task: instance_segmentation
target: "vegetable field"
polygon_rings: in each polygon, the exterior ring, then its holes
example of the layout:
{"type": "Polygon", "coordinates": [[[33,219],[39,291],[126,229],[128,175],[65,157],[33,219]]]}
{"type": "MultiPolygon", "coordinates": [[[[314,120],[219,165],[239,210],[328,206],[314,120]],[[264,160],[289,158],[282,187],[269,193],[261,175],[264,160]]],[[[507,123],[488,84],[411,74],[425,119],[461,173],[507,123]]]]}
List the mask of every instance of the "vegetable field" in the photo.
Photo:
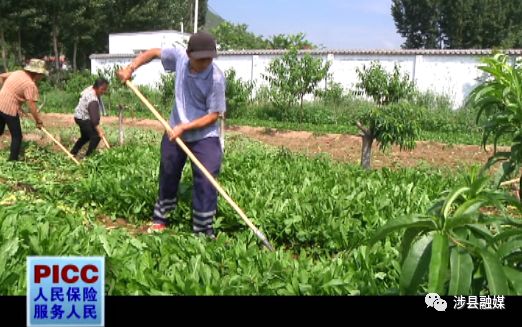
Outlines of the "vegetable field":
{"type": "MultiPolygon", "coordinates": [[[[220,198],[215,227],[219,233],[216,242],[193,236],[190,223],[191,175],[184,172],[178,209],[170,217],[172,225],[165,234],[147,235],[141,227],[149,222],[156,197],[160,132],[130,129],[127,145],[113,148],[76,166],[63,154],[50,147],[43,147],[33,142],[26,143],[25,160],[17,163],[6,162],[6,149],[0,150],[0,294],[25,295],[25,258],[29,255],[101,255],[106,257],[106,292],[110,295],[207,294],[225,294],[310,295],[314,294],[351,295],[399,294],[400,253],[398,245],[402,235],[393,235],[373,246],[368,245],[373,234],[388,221],[409,214],[426,211],[440,192],[463,179],[463,175],[432,169],[410,169],[365,171],[357,166],[337,163],[325,157],[312,158],[269,147],[233,134],[229,135],[220,181],[247,214],[267,235],[277,250],[272,253],[264,249],[227,203],[220,198]],[[117,228],[111,222],[126,221],[117,228]]],[[[109,129],[109,141],[116,143],[116,130],[109,129]]],[[[72,141],[75,129],[60,131],[72,141]]]]}

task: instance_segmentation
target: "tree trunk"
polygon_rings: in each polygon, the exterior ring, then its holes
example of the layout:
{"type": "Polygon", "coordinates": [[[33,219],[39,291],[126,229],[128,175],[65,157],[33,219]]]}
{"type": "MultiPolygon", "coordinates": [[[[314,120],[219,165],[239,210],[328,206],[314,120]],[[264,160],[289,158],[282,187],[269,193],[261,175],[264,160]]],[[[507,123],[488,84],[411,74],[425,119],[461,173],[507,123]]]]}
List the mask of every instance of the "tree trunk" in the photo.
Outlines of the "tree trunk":
{"type": "Polygon", "coordinates": [[[366,133],[361,136],[362,138],[362,145],[361,162],[361,166],[365,169],[370,170],[371,168],[371,164],[372,146],[374,139],[373,135],[367,134],[366,133]]]}
{"type": "Polygon", "coordinates": [[[7,59],[7,46],[5,40],[4,30],[2,29],[0,29],[0,41],[2,49],[2,61],[5,72],[8,72],[7,59]]]}
{"type": "Polygon", "coordinates": [[[522,176],[520,176],[520,178],[518,182],[518,200],[521,201],[522,201],[522,176]]]}
{"type": "Polygon", "coordinates": [[[75,72],[77,69],[77,59],[78,41],[76,40],[74,41],[73,52],[73,67],[72,67],[75,72]]]}
{"type": "Polygon", "coordinates": [[[124,142],[124,135],[123,116],[123,109],[124,109],[122,105],[118,105],[119,111],[119,142],[120,146],[122,146],[124,142]]]}
{"type": "Polygon", "coordinates": [[[190,6],[189,13],[189,23],[187,27],[187,31],[189,31],[193,30],[194,26],[194,1],[190,1],[190,3],[189,8],[190,6]],[[188,28],[190,25],[190,29],[188,28]]]}
{"type": "Polygon", "coordinates": [[[53,47],[55,59],[55,66],[56,70],[59,70],[60,68],[59,61],[58,42],[58,27],[55,23],[53,26],[52,33],[53,43],[53,47]]]}
{"type": "Polygon", "coordinates": [[[21,30],[19,27],[18,32],[18,58],[19,64],[25,65],[25,61],[22,55],[22,47],[21,43],[22,41],[21,30]]]}
{"type": "Polygon", "coordinates": [[[356,121],[356,125],[358,129],[362,132],[360,135],[362,139],[361,163],[361,165],[364,169],[371,169],[371,163],[372,145],[375,138],[375,134],[371,128],[367,128],[360,123],[362,122],[356,121]]]}
{"type": "MultiPolygon", "coordinates": [[[[64,52],[63,45],[61,45],[60,47],[59,45],[58,52],[58,63],[60,70],[62,69],[63,65],[61,61],[62,52],[63,54],[64,52]]],[[[65,56],[64,57],[65,59],[65,56]]]]}
{"type": "Polygon", "coordinates": [[[300,98],[300,113],[301,117],[300,118],[300,122],[303,122],[304,117],[304,113],[303,104],[304,95],[301,95],[300,98]]]}
{"type": "Polygon", "coordinates": [[[107,94],[108,100],[108,111],[111,112],[112,106],[112,102],[111,98],[112,100],[111,94],[112,96],[112,92],[108,92],[108,96],[107,94]]]}

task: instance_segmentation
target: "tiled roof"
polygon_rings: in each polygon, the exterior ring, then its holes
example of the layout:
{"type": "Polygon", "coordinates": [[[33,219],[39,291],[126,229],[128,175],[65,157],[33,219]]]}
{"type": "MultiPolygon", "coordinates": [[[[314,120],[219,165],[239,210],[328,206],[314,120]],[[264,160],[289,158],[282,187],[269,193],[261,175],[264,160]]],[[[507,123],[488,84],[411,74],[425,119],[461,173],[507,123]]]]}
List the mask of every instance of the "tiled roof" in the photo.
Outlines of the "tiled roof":
{"type": "MultiPolygon", "coordinates": [[[[489,49],[411,49],[355,49],[351,50],[341,49],[325,49],[323,50],[302,50],[301,53],[307,53],[321,55],[333,54],[336,55],[491,55],[496,51],[489,49]]],[[[221,54],[232,55],[278,55],[282,54],[287,50],[234,50],[232,51],[222,51],[221,54]]],[[[522,55],[522,49],[511,49],[502,51],[512,55],[522,55]]]]}
{"type": "MultiPolygon", "coordinates": [[[[316,55],[326,55],[330,54],[337,55],[430,55],[437,56],[460,55],[475,55],[479,56],[484,55],[491,55],[496,51],[491,49],[408,49],[380,49],[360,50],[356,49],[352,50],[344,50],[326,49],[324,50],[301,50],[300,53],[308,53],[316,55]]],[[[284,54],[287,50],[233,50],[229,51],[220,51],[219,55],[279,55],[284,54]]],[[[133,54],[92,54],[89,59],[129,58],[136,56],[133,54]]],[[[522,55],[522,49],[510,49],[501,51],[510,55],[522,55]]]]}
{"type": "Polygon", "coordinates": [[[92,54],[88,57],[91,59],[114,59],[118,58],[127,59],[132,58],[136,56],[136,54],[92,54]]]}

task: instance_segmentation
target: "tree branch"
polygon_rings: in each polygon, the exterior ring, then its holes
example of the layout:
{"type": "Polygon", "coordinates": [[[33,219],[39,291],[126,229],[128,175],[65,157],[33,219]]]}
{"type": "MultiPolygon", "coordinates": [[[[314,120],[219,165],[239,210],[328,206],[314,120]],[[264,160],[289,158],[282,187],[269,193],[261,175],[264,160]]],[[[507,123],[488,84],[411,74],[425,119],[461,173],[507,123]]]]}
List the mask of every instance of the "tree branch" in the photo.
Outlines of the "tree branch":
{"type": "Polygon", "coordinates": [[[356,125],[359,129],[360,130],[365,134],[363,135],[370,135],[370,131],[366,128],[358,121],[357,120],[356,125]]]}

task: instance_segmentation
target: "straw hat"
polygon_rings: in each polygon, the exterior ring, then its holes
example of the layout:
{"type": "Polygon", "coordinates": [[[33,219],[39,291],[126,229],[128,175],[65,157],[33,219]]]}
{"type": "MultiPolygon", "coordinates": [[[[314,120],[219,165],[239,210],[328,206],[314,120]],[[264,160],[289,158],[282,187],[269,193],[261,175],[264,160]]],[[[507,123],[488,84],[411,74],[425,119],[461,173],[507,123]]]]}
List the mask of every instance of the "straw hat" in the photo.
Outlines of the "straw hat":
{"type": "Polygon", "coordinates": [[[24,68],[25,71],[27,71],[48,76],[49,74],[45,67],[45,61],[44,61],[40,59],[31,59],[29,63],[24,68]]]}

